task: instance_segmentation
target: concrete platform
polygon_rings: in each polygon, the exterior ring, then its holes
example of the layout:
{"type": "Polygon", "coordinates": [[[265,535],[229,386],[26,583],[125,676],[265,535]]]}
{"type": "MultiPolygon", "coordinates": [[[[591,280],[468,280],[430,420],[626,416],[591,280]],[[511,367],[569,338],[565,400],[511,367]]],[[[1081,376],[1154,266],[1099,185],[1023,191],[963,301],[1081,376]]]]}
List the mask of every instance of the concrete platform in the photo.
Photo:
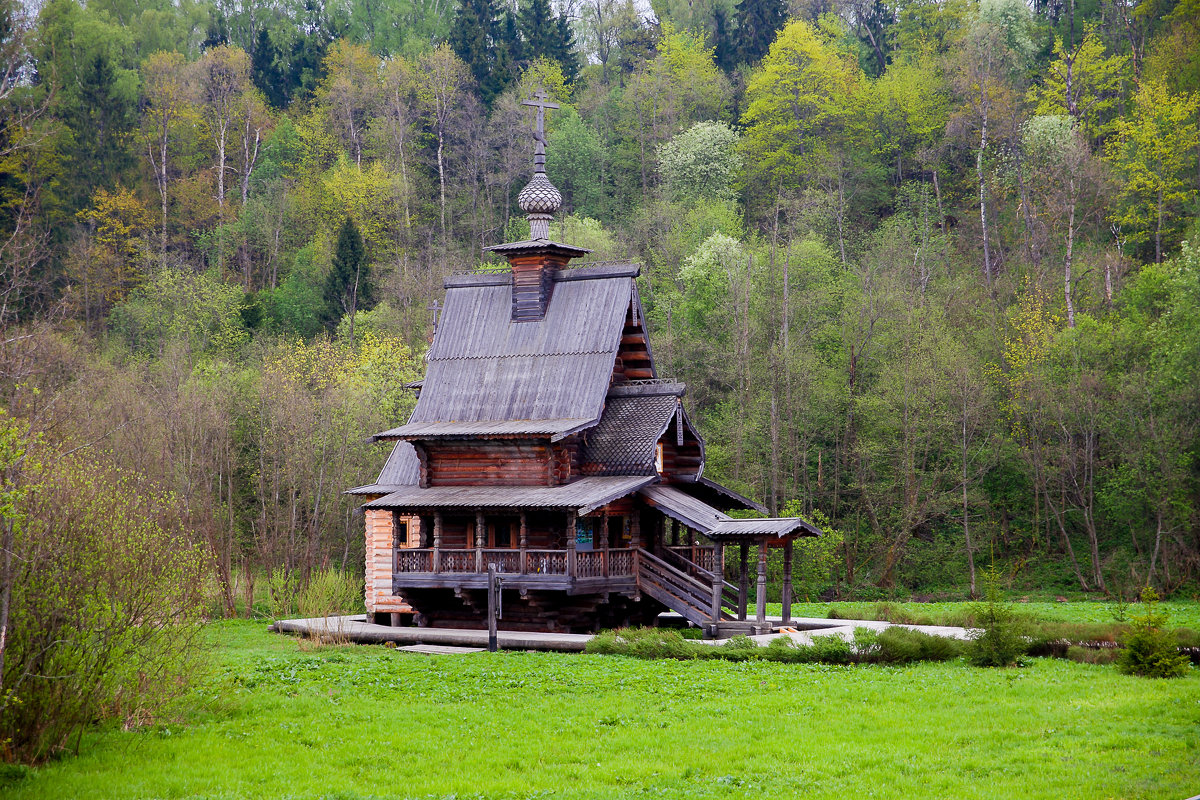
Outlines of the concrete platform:
{"type": "MultiPolygon", "coordinates": [[[[487,648],[488,632],[484,630],[385,626],[366,622],[365,615],[352,616],[283,620],[269,627],[272,631],[308,636],[328,636],[341,637],[357,643],[384,643],[438,645],[461,647],[487,648]]],[[[531,650],[581,652],[592,637],[588,635],[559,633],[519,632],[500,630],[497,637],[498,647],[508,650],[531,650]]]]}
{"type": "MultiPolygon", "coordinates": [[[[402,649],[434,655],[437,647],[444,648],[447,654],[480,651],[487,648],[488,635],[486,630],[406,627],[393,627],[368,623],[364,615],[284,620],[269,627],[271,631],[307,636],[332,636],[358,643],[396,643],[402,649]],[[411,646],[425,646],[421,650],[411,646]]],[[[775,632],[749,636],[750,640],[763,647],[781,636],[788,636],[798,644],[811,644],[814,636],[840,635],[848,640],[853,638],[854,628],[868,628],[879,632],[894,624],[879,621],[809,618],[793,618],[781,632],[782,618],[770,618],[766,620],[775,632]]],[[[497,642],[500,649],[572,652],[582,652],[593,636],[586,634],[498,631],[497,642]]],[[[932,635],[960,639],[969,639],[972,631],[964,628],[937,626],[900,625],[932,635]]],[[[728,638],[700,640],[704,644],[722,645],[728,638]]]]}

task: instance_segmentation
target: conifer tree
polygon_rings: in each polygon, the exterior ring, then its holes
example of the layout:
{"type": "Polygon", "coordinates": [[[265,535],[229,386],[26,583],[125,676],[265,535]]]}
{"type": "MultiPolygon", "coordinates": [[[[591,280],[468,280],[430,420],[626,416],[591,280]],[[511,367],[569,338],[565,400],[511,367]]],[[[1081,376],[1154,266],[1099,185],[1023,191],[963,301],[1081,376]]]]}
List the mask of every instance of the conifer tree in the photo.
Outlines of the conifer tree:
{"type": "Polygon", "coordinates": [[[579,65],[575,50],[576,49],[574,35],[568,18],[565,13],[557,16],[555,22],[557,33],[549,56],[558,62],[568,83],[574,82],[578,75],[579,65]]]}
{"type": "Polygon", "coordinates": [[[717,6],[713,8],[712,27],[712,40],[714,47],[714,60],[718,67],[726,72],[730,72],[736,65],[736,41],[734,37],[734,32],[730,30],[729,20],[725,9],[717,6]]]}
{"type": "Polygon", "coordinates": [[[738,24],[737,41],[737,60],[742,63],[755,63],[765,55],[774,41],[779,30],[783,27],[786,15],[786,7],[783,0],[739,0],[736,7],[738,24]]]}
{"type": "Polygon", "coordinates": [[[549,0],[524,0],[518,15],[520,31],[527,46],[527,50],[529,58],[552,57],[551,53],[557,44],[558,31],[556,22],[551,13],[549,0]]]}
{"type": "Polygon", "coordinates": [[[448,41],[455,54],[467,64],[478,87],[481,98],[487,106],[513,81],[515,73],[513,54],[514,44],[505,34],[507,28],[515,38],[516,25],[501,19],[495,0],[462,0],[452,23],[448,41]]]}
{"type": "Polygon", "coordinates": [[[350,317],[350,336],[353,337],[353,319],[357,309],[368,310],[374,305],[374,288],[371,283],[369,267],[361,234],[352,220],[347,217],[339,233],[331,270],[325,286],[325,322],[332,330],[345,314],[350,317]]]}

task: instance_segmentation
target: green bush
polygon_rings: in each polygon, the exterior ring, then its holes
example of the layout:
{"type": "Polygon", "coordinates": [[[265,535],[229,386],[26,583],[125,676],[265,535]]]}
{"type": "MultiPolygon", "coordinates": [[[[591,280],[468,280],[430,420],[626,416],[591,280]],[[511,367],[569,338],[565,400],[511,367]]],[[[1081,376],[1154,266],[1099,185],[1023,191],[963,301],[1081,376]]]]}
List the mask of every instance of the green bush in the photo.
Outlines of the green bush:
{"type": "MultiPolygon", "coordinates": [[[[646,628],[629,628],[625,629],[602,631],[590,640],[585,647],[585,652],[595,654],[624,655],[646,659],[673,659],[684,660],[703,656],[695,651],[693,643],[682,636],[679,631],[668,629],[646,628]]],[[[708,649],[713,648],[703,645],[699,645],[708,649]]]]}
{"type": "Polygon", "coordinates": [[[201,590],[211,558],[194,535],[184,503],[141,476],[76,454],[59,452],[26,433],[25,426],[0,413],[0,529],[5,532],[9,558],[0,579],[9,591],[0,685],[0,759],[38,764],[77,747],[84,730],[99,722],[112,721],[131,727],[147,724],[171,710],[171,703],[187,691],[191,679],[202,674],[206,654],[200,636],[201,590]]]}
{"type": "Polygon", "coordinates": [[[1124,648],[1118,658],[1118,669],[1123,673],[1145,677],[1156,677],[1160,678],[1181,677],[1187,673],[1189,668],[1189,659],[1179,652],[1176,637],[1165,629],[1169,615],[1158,610],[1159,597],[1152,588],[1148,587],[1143,590],[1141,597],[1144,609],[1130,614],[1130,632],[1124,639],[1124,648]]]}
{"type": "Polygon", "coordinates": [[[776,637],[764,648],[745,636],[733,637],[719,646],[686,639],[675,629],[634,628],[601,632],[586,645],[587,653],[624,655],[646,659],[715,659],[738,662],[751,661],[840,664],[863,663],[906,663],[922,660],[947,660],[962,654],[962,642],[901,628],[890,628],[881,633],[865,628],[856,629],[852,642],[839,635],[816,635],[810,644],[800,644],[786,636],[776,637]]]}
{"type": "Polygon", "coordinates": [[[907,628],[892,626],[879,633],[876,640],[878,649],[872,656],[871,660],[881,663],[906,663],[929,660],[936,661],[945,661],[958,657],[964,649],[963,643],[958,640],[929,634],[907,628]]]}
{"type": "Polygon", "coordinates": [[[358,613],[364,611],[363,586],[361,577],[332,568],[311,573],[308,584],[299,594],[297,601],[300,614],[306,618],[335,616],[358,613]]]}
{"type": "Polygon", "coordinates": [[[1028,642],[1024,635],[1024,620],[1015,613],[1010,606],[1000,600],[997,575],[993,569],[986,573],[987,601],[976,606],[973,611],[979,629],[967,645],[966,656],[971,664],[981,667],[1005,667],[1017,664],[1027,650],[1028,642]]]}
{"type": "Polygon", "coordinates": [[[1089,648],[1074,646],[1070,646],[1066,649],[1064,657],[1069,660],[1079,663],[1106,665],[1114,662],[1118,657],[1118,651],[1114,648],[1089,648]]]}

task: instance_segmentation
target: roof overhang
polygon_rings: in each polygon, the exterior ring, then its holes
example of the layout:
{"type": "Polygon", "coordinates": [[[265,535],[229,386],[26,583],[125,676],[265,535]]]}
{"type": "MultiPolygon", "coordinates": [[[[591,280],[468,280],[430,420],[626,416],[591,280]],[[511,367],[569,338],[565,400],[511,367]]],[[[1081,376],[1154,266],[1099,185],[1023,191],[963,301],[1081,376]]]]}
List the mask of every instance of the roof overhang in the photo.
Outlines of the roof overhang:
{"type": "Polygon", "coordinates": [[[692,496],[674,487],[666,485],[653,485],[641,488],[638,493],[653,507],[670,517],[714,540],[746,541],[751,540],[782,541],[798,536],[820,536],[823,532],[802,518],[772,518],[734,519],[692,496]]]}
{"type": "Polygon", "coordinates": [[[410,423],[374,435],[371,441],[385,441],[463,438],[548,438],[553,443],[596,424],[596,419],[571,418],[567,419],[523,420],[503,420],[460,422],[424,422],[410,423]]]}
{"type": "Polygon", "coordinates": [[[548,239],[534,239],[500,244],[483,248],[484,251],[493,252],[506,255],[525,254],[550,254],[577,257],[591,253],[590,249],[553,241],[548,239]]]}
{"type": "Polygon", "coordinates": [[[374,501],[365,504],[365,508],[410,509],[538,508],[571,511],[582,515],[635,492],[656,480],[653,476],[623,476],[619,477],[588,477],[560,486],[474,486],[402,487],[374,501]]]}

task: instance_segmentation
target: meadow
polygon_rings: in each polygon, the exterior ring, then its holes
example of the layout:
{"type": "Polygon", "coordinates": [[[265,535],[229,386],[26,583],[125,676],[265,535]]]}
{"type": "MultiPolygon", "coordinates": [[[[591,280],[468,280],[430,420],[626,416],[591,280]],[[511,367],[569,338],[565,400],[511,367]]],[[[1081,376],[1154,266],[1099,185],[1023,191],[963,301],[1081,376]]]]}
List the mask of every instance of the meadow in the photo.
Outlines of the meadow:
{"type": "Polygon", "coordinates": [[[424,656],[373,646],[322,646],[266,632],[264,623],[235,621],[210,624],[212,667],[173,716],[139,728],[96,731],[84,738],[79,754],[34,770],[9,769],[0,785],[5,798],[337,798],[493,798],[724,797],[1185,798],[1200,792],[1200,669],[1179,680],[1159,681],[1122,676],[1112,667],[1033,658],[1024,669],[984,670],[957,661],[900,667],[636,660],[617,656],[515,653],[424,656]]]}

